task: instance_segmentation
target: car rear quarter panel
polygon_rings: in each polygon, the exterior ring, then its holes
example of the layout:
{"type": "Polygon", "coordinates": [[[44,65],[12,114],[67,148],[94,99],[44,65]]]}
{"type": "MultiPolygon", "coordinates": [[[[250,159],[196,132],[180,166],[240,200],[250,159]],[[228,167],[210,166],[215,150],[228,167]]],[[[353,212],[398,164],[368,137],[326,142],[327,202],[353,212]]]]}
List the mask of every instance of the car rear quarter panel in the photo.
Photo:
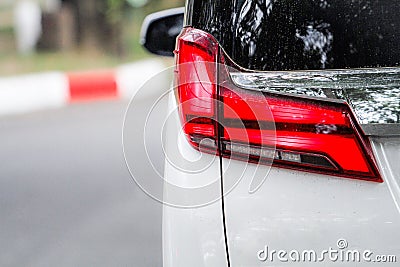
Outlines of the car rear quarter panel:
{"type": "MultiPolygon", "coordinates": [[[[228,242],[232,266],[284,266],[293,262],[284,263],[277,261],[273,263],[258,260],[257,253],[267,246],[271,249],[289,251],[294,250],[315,250],[320,252],[331,247],[337,250],[337,241],[343,238],[347,240],[350,249],[370,250],[377,254],[400,255],[399,237],[400,217],[387,180],[383,184],[320,175],[275,168],[272,168],[263,185],[254,193],[249,193],[249,188],[256,165],[249,165],[237,186],[225,196],[225,210],[227,221],[228,242]]],[[[246,164],[242,162],[224,160],[225,171],[224,180],[233,178],[235,174],[242,172],[246,164]]],[[[310,262],[296,263],[296,266],[309,266],[310,262]]],[[[329,266],[333,264],[327,261],[320,266],[329,266]]],[[[354,266],[354,262],[341,264],[354,266]]]]}

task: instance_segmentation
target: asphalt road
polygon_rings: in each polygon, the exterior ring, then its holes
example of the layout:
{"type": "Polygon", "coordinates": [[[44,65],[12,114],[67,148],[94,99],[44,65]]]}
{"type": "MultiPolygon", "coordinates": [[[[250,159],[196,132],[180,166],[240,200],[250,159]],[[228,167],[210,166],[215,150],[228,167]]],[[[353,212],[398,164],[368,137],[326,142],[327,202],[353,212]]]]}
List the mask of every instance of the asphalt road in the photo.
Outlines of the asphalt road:
{"type": "MultiPolygon", "coordinates": [[[[161,243],[161,226],[162,206],[142,192],[132,180],[124,162],[121,142],[123,116],[127,106],[126,102],[117,101],[91,104],[78,104],[62,109],[45,111],[24,115],[0,118],[0,266],[162,266],[161,243]]],[[[160,154],[159,162],[163,161],[160,154]]]]}

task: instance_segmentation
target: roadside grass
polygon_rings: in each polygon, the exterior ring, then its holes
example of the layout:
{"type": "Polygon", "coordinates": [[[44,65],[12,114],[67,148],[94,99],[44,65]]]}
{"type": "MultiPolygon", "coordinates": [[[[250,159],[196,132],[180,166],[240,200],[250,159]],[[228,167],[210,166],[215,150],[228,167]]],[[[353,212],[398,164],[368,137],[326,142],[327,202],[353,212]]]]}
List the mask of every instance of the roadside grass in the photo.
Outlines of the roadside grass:
{"type": "Polygon", "coordinates": [[[33,55],[22,56],[15,53],[4,54],[0,54],[0,76],[7,76],[27,73],[49,71],[53,70],[64,71],[72,71],[83,70],[112,68],[121,64],[151,57],[144,52],[145,51],[122,59],[94,49],[92,50],[78,50],[63,52],[43,52],[32,54],[33,55]]]}
{"type": "Polygon", "coordinates": [[[6,76],[23,74],[27,73],[40,72],[56,70],[61,71],[71,71],[91,69],[100,69],[111,68],[126,63],[144,59],[152,56],[142,48],[139,43],[139,36],[140,28],[136,27],[124,29],[124,38],[126,54],[122,57],[118,57],[96,47],[86,48],[79,48],[67,51],[40,51],[30,55],[19,55],[16,51],[14,38],[12,30],[4,31],[0,31],[0,76],[6,76]]]}

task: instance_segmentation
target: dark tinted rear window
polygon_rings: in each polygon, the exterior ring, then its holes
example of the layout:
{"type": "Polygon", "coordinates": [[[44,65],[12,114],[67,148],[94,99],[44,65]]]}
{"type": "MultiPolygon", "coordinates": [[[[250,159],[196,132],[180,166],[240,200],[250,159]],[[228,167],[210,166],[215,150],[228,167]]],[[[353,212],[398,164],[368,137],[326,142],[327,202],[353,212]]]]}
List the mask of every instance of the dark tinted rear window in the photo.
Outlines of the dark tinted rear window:
{"type": "Polygon", "coordinates": [[[398,66],[400,62],[399,42],[400,38],[400,0],[395,0],[191,0],[189,4],[189,25],[207,31],[215,36],[229,55],[242,67],[257,70],[283,70],[328,69],[379,67],[398,66]]]}

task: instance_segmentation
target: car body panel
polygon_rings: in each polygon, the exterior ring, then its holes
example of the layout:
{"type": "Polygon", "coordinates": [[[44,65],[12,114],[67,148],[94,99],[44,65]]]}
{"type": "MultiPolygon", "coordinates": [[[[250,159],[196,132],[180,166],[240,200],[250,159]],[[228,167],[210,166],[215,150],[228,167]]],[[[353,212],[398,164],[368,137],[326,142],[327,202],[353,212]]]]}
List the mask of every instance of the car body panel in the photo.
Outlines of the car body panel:
{"type": "Polygon", "coordinates": [[[202,169],[202,164],[198,161],[201,154],[190,146],[181,131],[181,124],[178,113],[174,92],[169,92],[169,119],[167,120],[165,149],[167,157],[164,176],[163,235],[163,261],[165,267],[188,266],[226,266],[225,243],[223,227],[219,164],[219,157],[204,154],[202,159],[209,162],[205,169],[202,169]],[[183,189],[198,188],[212,184],[212,189],[204,191],[198,194],[178,190],[169,184],[173,184],[183,189]],[[188,170],[193,167],[203,171],[197,172],[188,170]],[[212,191],[217,193],[213,195],[208,193],[212,191]],[[186,170],[181,168],[187,166],[186,170]]]}
{"type": "Polygon", "coordinates": [[[400,137],[383,137],[377,138],[372,138],[372,142],[376,157],[377,157],[380,168],[392,197],[394,203],[397,207],[397,208],[400,213],[400,148],[400,137]]]}
{"type": "MultiPolygon", "coordinates": [[[[330,247],[337,249],[337,240],[342,239],[347,240],[350,249],[370,250],[378,254],[400,255],[399,239],[400,215],[392,196],[388,181],[381,184],[300,172],[276,168],[272,168],[263,185],[254,193],[250,194],[248,189],[252,179],[252,175],[245,175],[238,185],[225,196],[225,207],[228,241],[232,266],[282,266],[286,263],[275,260],[263,262],[258,259],[257,253],[268,245],[269,249],[292,251],[314,250],[318,253],[330,247]]],[[[231,179],[237,173],[243,170],[246,164],[242,162],[231,161],[223,179],[231,179]]],[[[253,173],[257,165],[247,166],[249,172],[253,173]]],[[[310,262],[296,263],[296,266],[309,266],[310,262]]],[[[321,266],[329,266],[334,263],[324,261],[321,266]]],[[[354,266],[354,262],[349,262],[347,266],[354,266]]],[[[224,166],[229,163],[224,159],[224,166]]],[[[398,198],[398,192],[394,192],[398,198]]]]}
{"type": "MultiPolygon", "coordinates": [[[[169,98],[169,114],[165,142],[167,157],[164,177],[163,240],[164,266],[227,266],[230,260],[232,266],[282,266],[294,263],[260,261],[258,253],[267,247],[272,250],[314,250],[318,252],[331,248],[338,249],[338,240],[346,240],[349,249],[369,250],[375,254],[400,256],[400,185],[400,139],[398,129],[399,109],[396,105],[397,95],[386,90],[391,114],[389,120],[379,105],[381,101],[374,96],[374,111],[378,116],[364,118],[357,113],[358,103],[350,103],[365,131],[370,138],[376,160],[384,182],[378,183],[252,164],[236,160],[222,159],[222,181],[220,175],[220,159],[214,155],[202,154],[191,147],[181,132],[182,124],[178,113],[175,95],[171,92],[169,98]],[[185,188],[211,187],[209,194],[191,195],[171,188],[169,183],[185,188]],[[199,158],[210,163],[205,170],[199,158]],[[224,186],[222,193],[217,186],[222,182],[224,186]],[[192,172],[195,168],[202,171],[192,172]]],[[[388,0],[383,8],[379,10],[379,1],[322,1],[304,0],[310,5],[296,18],[301,20],[291,24],[288,32],[283,24],[288,17],[294,20],[301,5],[294,5],[295,1],[282,1],[277,10],[268,13],[260,3],[279,3],[279,1],[240,1],[241,7],[234,5],[234,1],[188,0],[185,24],[214,35],[231,58],[243,69],[261,71],[263,76],[267,70],[287,70],[363,68],[393,67],[399,65],[399,21],[397,13],[400,1],[388,0]],[[330,41],[330,28],[334,24],[334,38],[341,40],[341,46],[330,51],[330,44],[317,45],[307,44],[307,34],[330,41]],[[257,14],[264,20],[277,17],[276,27],[281,30],[270,36],[256,36],[263,28],[274,27],[269,25],[255,26],[257,14]],[[311,18],[316,4],[324,11],[321,18],[311,18]],[[261,40],[273,40],[277,35],[281,41],[271,45],[261,40]],[[240,44],[240,36],[249,36],[254,40],[246,40],[240,44]],[[259,44],[256,52],[251,50],[252,41],[259,44]],[[284,46],[297,47],[298,51],[285,50],[284,46]],[[239,29],[235,25],[240,19],[243,27],[239,29]],[[338,15],[330,9],[331,3],[338,15]],[[381,28],[384,18],[387,23],[381,28]],[[340,27],[344,20],[346,27],[340,27]],[[250,10],[244,8],[246,2],[250,10]],[[282,12],[289,8],[290,13],[282,12]]],[[[295,262],[295,266],[309,266],[311,262],[295,262]]],[[[354,266],[355,262],[339,262],[340,266],[354,266]]],[[[320,266],[331,266],[333,262],[325,261],[320,266]]],[[[365,97],[363,104],[368,112],[368,102],[365,97]]],[[[396,91],[400,86],[391,84],[396,91]]],[[[398,79],[398,67],[395,71],[398,79]]]]}

